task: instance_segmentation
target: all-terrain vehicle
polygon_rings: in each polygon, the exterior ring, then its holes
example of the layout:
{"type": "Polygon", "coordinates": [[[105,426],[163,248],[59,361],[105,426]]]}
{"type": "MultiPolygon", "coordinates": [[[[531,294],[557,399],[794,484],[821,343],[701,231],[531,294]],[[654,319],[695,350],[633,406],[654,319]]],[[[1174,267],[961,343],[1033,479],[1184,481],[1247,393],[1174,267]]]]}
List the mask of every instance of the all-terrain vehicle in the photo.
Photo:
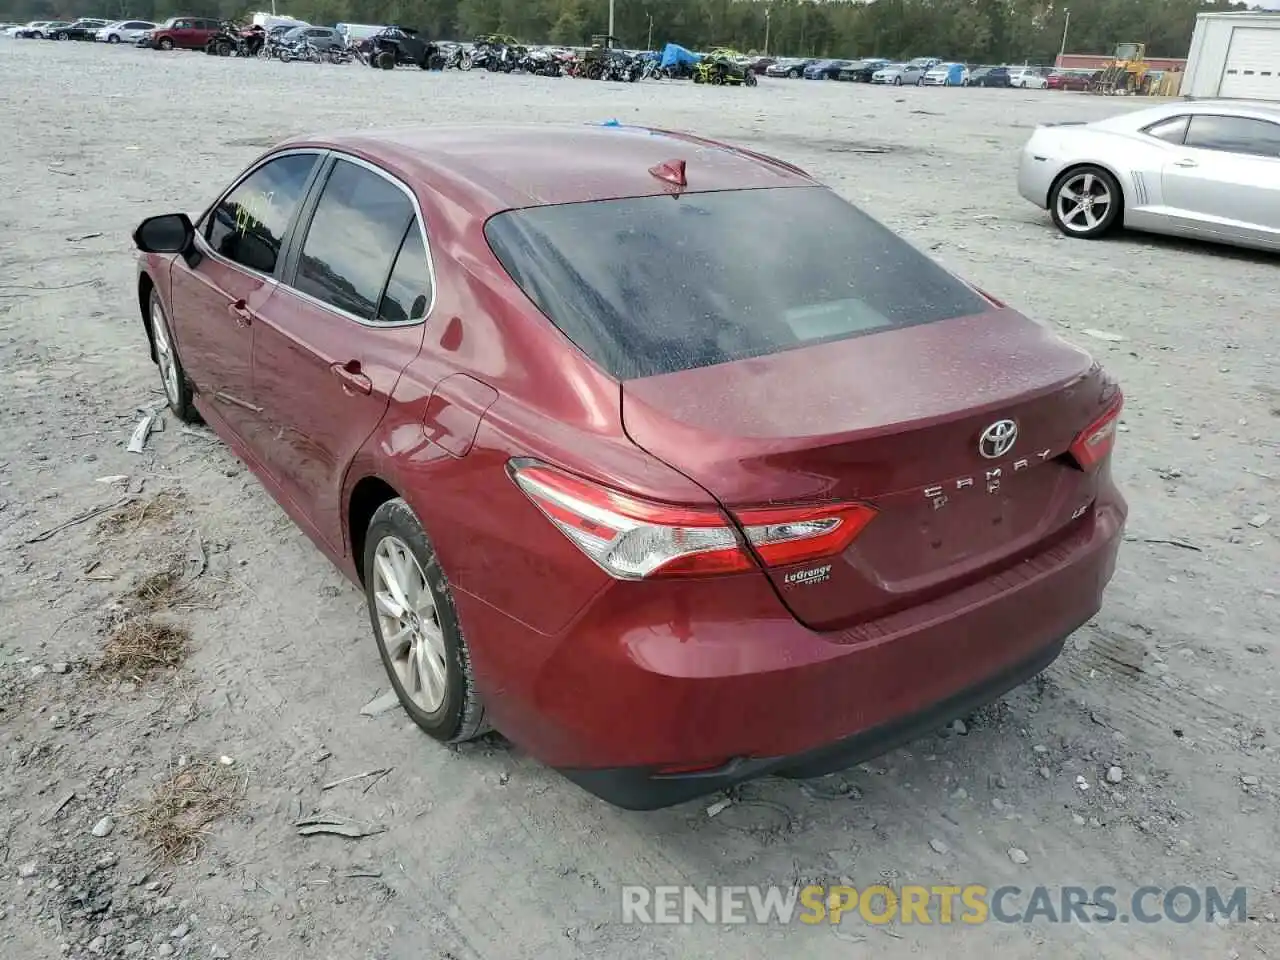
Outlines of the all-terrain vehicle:
{"type": "Polygon", "coordinates": [[[606,35],[597,35],[592,37],[592,45],[583,55],[577,76],[595,80],[609,80],[634,82],[640,78],[643,66],[636,58],[616,48],[620,42],[618,38],[606,35]]]}
{"type": "Polygon", "coordinates": [[[703,57],[693,68],[693,82],[717,85],[734,85],[757,86],[758,78],[747,63],[741,61],[738,52],[725,49],[715,49],[703,57]]]}
{"type": "Polygon", "coordinates": [[[442,69],[445,58],[438,48],[416,29],[397,25],[388,27],[368,39],[364,58],[370,66],[380,69],[390,70],[397,66],[417,66],[421,69],[442,69]]]}

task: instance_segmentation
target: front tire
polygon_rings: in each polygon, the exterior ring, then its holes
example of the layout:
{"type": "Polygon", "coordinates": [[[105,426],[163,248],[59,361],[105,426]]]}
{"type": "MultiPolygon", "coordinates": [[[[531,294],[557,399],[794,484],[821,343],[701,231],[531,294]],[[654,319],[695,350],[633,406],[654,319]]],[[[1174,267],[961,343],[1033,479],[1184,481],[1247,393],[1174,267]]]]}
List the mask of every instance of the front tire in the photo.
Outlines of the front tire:
{"type": "Polygon", "coordinates": [[[745,85],[749,87],[755,87],[759,81],[753,72],[748,72],[745,76],[744,81],[745,85]]]}
{"type": "Polygon", "coordinates": [[[447,580],[422,525],[404,499],[396,498],[381,505],[373,516],[366,535],[363,563],[368,608],[379,652],[396,695],[412,720],[433,738],[450,744],[471,739],[487,731],[485,711],[474,681],[468,645],[462,631],[447,580]]]}
{"type": "Polygon", "coordinates": [[[903,83],[901,76],[895,76],[893,82],[894,86],[901,86],[903,83]]]}
{"type": "Polygon", "coordinates": [[[396,59],[395,55],[388,51],[381,51],[376,56],[374,60],[374,66],[379,69],[390,70],[395,67],[396,59]]]}
{"type": "Polygon", "coordinates": [[[167,313],[157,291],[153,290],[150,297],[149,310],[150,319],[149,330],[154,358],[160,372],[169,408],[178,419],[187,423],[198,423],[201,419],[192,402],[192,388],[178,355],[167,313]]]}
{"type": "Polygon", "coordinates": [[[796,69],[792,69],[787,74],[788,78],[793,79],[799,79],[801,76],[801,72],[796,69]]]}
{"type": "Polygon", "coordinates": [[[106,42],[110,44],[118,44],[121,42],[121,38],[115,34],[111,34],[106,38],[106,42]]]}
{"type": "Polygon", "coordinates": [[[1097,166],[1081,166],[1067,171],[1058,177],[1049,191],[1049,206],[1053,222],[1064,235],[1080,239],[1098,239],[1113,230],[1122,219],[1123,197],[1119,183],[1109,171],[1097,166]]]}
{"type": "Polygon", "coordinates": [[[170,51],[173,49],[174,45],[173,41],[168,38],[162,38],[157,45],[158,49],[165,51],[170,51]]]}

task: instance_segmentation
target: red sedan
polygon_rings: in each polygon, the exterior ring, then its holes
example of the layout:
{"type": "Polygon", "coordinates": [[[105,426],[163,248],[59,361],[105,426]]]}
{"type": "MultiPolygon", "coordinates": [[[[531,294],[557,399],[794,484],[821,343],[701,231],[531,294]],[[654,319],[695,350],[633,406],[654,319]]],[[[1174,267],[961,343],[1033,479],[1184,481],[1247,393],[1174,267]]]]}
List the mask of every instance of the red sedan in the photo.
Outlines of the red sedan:
{"type": "Polygon", "coordinates": [[[433,130],[293,140],[265,154],[193,221],[177,213],[141,223],[137,303],[174,414],[210,423],[320,548],[365,590],[379,652],[406,712],[435,739],[458,742],[494,727],[592,792],[627,808],[661,807],[767,773],[809,777],[842,768],[942,725],[1041,671],[1095,612],[1112,573],[1127,509],[1108,468],[1122,396],[1116,384],[1084,353],[952,275],[791,164],[690,136],[618,126],[433,130]],[[761,220],[771,223],[771,243],[756,240],[761,220]]]}

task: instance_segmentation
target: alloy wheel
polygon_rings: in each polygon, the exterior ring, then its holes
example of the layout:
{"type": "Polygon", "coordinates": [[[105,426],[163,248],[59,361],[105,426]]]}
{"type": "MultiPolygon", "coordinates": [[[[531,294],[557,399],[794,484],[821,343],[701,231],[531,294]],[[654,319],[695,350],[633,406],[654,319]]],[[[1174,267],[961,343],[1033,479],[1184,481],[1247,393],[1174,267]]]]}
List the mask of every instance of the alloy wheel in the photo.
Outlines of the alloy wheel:
{"type": "Polygon", "coordinates": [[[1096,229],[1104,222],[1114,203],[1111,190],[1101,177],[1089,172],[1082,172],[1066,179],[1059,188],[1055,202],[1059,218],[1068,231],[1076,233],[1087,233],[1096,229]]]}
{"type": "Polygon", "coordinates": [[[178,368],[164,312],[157,302],[153,302],[151,317],[153,339],[156,355],[166,394],[170,404],[176,407],[181,404],[181,394],[178,376],[178,368]]]}
{"type": "Polygon", "coordinates": [[[376,546],[373,570],[373,588],[378,626],[385,648],[404,692],[423,711],[434,714],[445,702],[448,684],[447,655],[445,641],[433,595],[415,555],[403,541],[393,536],[386,536],[376,546]]]}

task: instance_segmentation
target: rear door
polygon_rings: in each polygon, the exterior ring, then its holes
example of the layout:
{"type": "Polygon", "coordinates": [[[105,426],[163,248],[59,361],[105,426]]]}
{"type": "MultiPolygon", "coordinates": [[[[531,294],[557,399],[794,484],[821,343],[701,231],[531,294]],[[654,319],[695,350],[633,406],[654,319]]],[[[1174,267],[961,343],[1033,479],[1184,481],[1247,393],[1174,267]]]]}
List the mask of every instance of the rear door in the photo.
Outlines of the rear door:
{"type": "Polygon", "coordinates": [[[197,250],[203,255],[193,267],[177,258],[172,266],[170,315],[179,354],[198,394],[211,411],[246,441],[252,436],[259,411],[253,401],[252,352],[257,320],[275,292],[284,241],[299,211],[321,156],[313,151],[297,151],[274,156],[248,171],[206,214],[198,226],[197,250]]]}
{"type": "Polygon", "coordinates": [[[1201,227],[1224,239],[1258,242],[1280,247],[1280,124],[1255,118],[1207,114],[1191,115],[1180,149],[1171,152],[1161,174],[1164,202],[1201,227]]]}
{"type": "Polygon", "coordinates": [[[282,285],[257,327],[253,356],[255,399],[263,411],[263,435],[258,442],[264,464],[284,491],[336,552],[342,552],[341,489],[347,466],[381,420],[400,374],[420,349],[434,293],[431,267],[421,213],[409,188],[373,166],[348,158],[337,158],[332,163],[291,249],[282,285]]]}

